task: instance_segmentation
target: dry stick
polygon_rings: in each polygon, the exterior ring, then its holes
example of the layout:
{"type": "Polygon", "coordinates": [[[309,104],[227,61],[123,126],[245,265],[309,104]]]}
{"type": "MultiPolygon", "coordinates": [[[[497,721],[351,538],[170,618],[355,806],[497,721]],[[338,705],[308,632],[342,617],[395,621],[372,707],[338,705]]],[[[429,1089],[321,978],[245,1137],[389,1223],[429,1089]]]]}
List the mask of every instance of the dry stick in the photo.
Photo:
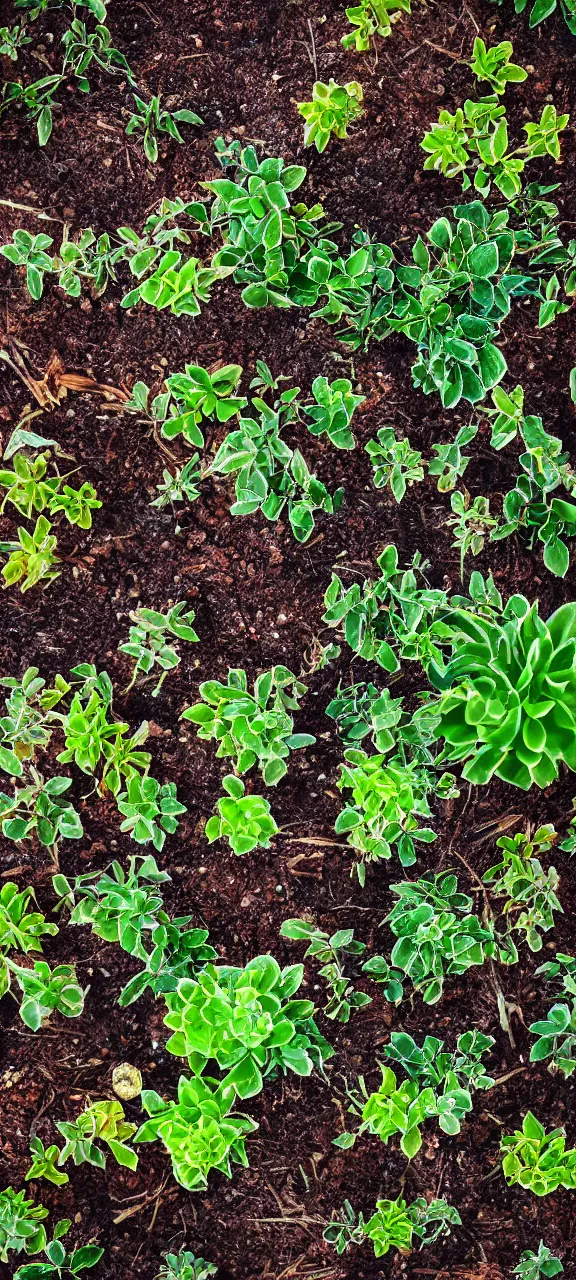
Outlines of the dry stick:
{"type": "Polygon", "coordinates": [[[64,220],[47,214],[46,212],[25,204],[13,202],[11,199],[0,199],[0,205],[8,207],[16,210],[28,212],[42,220],[46,220],[56,222],[63,223],[64,220]]]}
{"type": "Polygon", "coordinates": [[[310,18],[307,19],[311,38],[312,50],[312,62],[315,74],[315,79],[318,81],[319,76],[315,40],[312,23],[310,18]]]}
{"type": "MultiPolygon", "coordinates": [[[[491,958],[489,962],[493,986],[496,997],[501,1028],[508,1034],[511,1046],[515,1050],[516,1045],[508,1015],[508,1008],[518,1013],[522,1020],[521,1011],[517,1005],[508,1004],[500,985],[493,960],[491,958]]],[[[463,856],[455,850],[451,850],[466,868],[472,878],[479,886],[483,894],[486,914],[491,915],[489,900],[485,886],[476,873],[463,856]]]]}

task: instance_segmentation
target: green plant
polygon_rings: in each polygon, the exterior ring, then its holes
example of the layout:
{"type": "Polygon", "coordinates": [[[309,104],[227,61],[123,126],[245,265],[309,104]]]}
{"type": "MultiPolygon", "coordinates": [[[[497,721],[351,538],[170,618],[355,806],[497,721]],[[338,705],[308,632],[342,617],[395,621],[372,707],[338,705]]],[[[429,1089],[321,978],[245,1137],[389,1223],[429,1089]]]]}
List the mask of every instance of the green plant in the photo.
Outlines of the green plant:
{"type": "Polygon", "coordinates": [[[204,437],[200,427],[203,419],[227,422],[241,412],[248,402],[245,397],[234,395],[242,374],[242,367],[238,365],[223,365],[211,372],[198,365],[187,364],[184,373],[170,375],[166,380],[166,385],[175,401],[177,410],[165,419],[162,426],[162,435],[169,440],[182,433],[185,442],[197,448],[204,448],[204,437]]]}
{"type": "Polygon", "coordinates": [[[351,1010],[370,1004],[372,998],[365,993],[355,991],[353,983],[344,972],[344,962],[347,957],[360,955],[366,950],[366,944],[354,939],[354,931],[350,929],[339,930],[331,936],[316,927],[313,923],[300,919],[290,919],[283,922],[280,931],[280,936],[295,940],[304,940],[310,943],[305,953],[305,958],[310,956],[320,964],[319,975],[324,978],[330,994],[328,1002],[322,1010],[328,1018],[344,1023],[349,1021],[351,1010]]]}
{"type": "Polygon", "coordinates": [[[346,17],[355,29],[342,37],[341,43],[347,49],[353,47],[359,52],[369,50],[373,35],[386,37],[391,34],[392,26],[399,18],[402,12],[411,13],[411,0],[360,0],[360,3],[346,9],[346,17]]]}
{"type": "Polygon", "coordinates": [[[37,750],[47,748],[51,738],[51,712],[69,690],[70,686],[61,675],[56,675],[53,688],[47,688],[45,680],[39,676],[38,667],[28,667],[22,677],[0,677],[0,684],[11,691],[5,702],[5,713],[0,719],[0,768],[14,777],[23,777],[24,763],[34,758],[37,750]]]}
{"type": "Polygon", "coordinates": [[[163,909],[163,901],[157,886],[170,880],[168,873],[159,871],[153,856],[131,856],[127,874],[116,861],[106,872],[87,873],[77,877],[72,885],[63,875],[58,874],[53,879],[54,890],[60,899],[58,909],[66,904],[71,910],[70,925],[90,925],[97,936],[109,942],[118,942],[122,948],[142,961],[146,967],[132,978],[121,992],[118,1003],[127,1007],[150,987],[155,995],[175,989],[180,978],[192,976],[208,962],[216,958],[216,951],[207,943],[208,933],[205,929],[185,929],[192,916],[185,916],[172,920],[163,909]]]}
{"type": "Polygon", "coordinates": [[[429,1205],[423,1197],[419,1197],[407,1208],[405,1202],[400,1198],[396,1201],[385,1200],[377,1201],[375,1212],[365,1225],[365,1234],[372,1242],[376,1257],[384,1256],[392,1246],[403,1250],[411,1248],[413,1235],[418,1236],[421,1246],[434,1242],[440,1236],[450,1234],[451,1225],[462,1225],[459,1213],[444,1200],[433,1200],[429,1205]]]}
{"type": "Polygon", "coordinates": [[[161,668],[162,674],[152,693],[153,697],[157,696],[167,674],[179,664],[180,658],[177,647],[173,643],[169,643],[169,637],[198,643],[199,637],[191,624],[195,618],[194,609],[186,610],[186,602],[182,601],[170,608],[166,614],[142,607],[129,615],[134,625],[130,629],[128,641],[118,647],[120,651],[136,659],[132,680],[125,691],[126,694],[134,685],[140,672],[148,675],[156,665],[161,668]]]}
{"type": "Polygon", "coordinates": [[[16,883],[8,881],[0,888],[0,999],[10,988],[12,963],[9,959],[8,953],[13,950],[26,954],[42,951],[41,937],[58,934],[58,925],[46,922],[44,915],[37,911],[29,911],[29,907],[34,898],[34,890],[29,886],[20,892],[16,883]]]}
{"type": "MultiPolygon", "coordinates": [[[[564,538],[576,535],[576,504],[549,495],[562,484],[570,495],[574,495],[574,474],[568,460],[570,455],[562,450],[562,441],[557,437],[551,436],[543,427],[541,419],[530,415],[524,417],[521,411],[522,396],[519,401],[518,418],[511,421],[511,428],[519,430],[527,451],[520,455],[519,462],[523,472],[516,479],[514,488],[505,495],[503,503],[504,524],[492,533],[492,540],[504,538],[519,530],[527,535],[530,550],[537,538],[543,545],[543,558],[545,566],[557,576],[564,577],[569,567],[570,553],[564,538]]],[[[512,430],[504,433],[505,441],[511,437],[512,430]]]]}
{"type": "Polygon", "coordinates": [[[565,1131],[560,1127],[547,1132],[532,1112],[527,1112],[522,1123],[522,1129],[502,1138],[500,1146],[503,1172],[508,1185],[518,1184],[541,1198],[562,1186],[570,1188],[576,1187],[576,1149],[565,1150],[565,1131]]]}
{"type": "Polygon", "coordinates": [[[13,61],[17,61],[19,49],[30,43],[31,39],[26,35],[26,31],[23,25],[15,25],[10,29],[8,26],[0,27],[0,56],[4,57],[8,57],[13,61]]]}
{"type": "Polygon", "coordinates": [[[329,439],[337,448],[350,449],[356,445],[350,426],[355,409],[365,401],[364,397],[353,392],[351,380],[344,378],[336,379],[330,384],[326,377],[318,377],[313,380],[311,391],[317,404],[304,405],[304,414],[308,420],[306,425],[313,436],[327,435],[329,439]]]}
{"type": "Polygon", "coordinates": [[[289,712],[299,710],[299,701],[307,689],[286,667],[276,666],[255,679],[253,695],[248,692],[246,673],[240,669],[230,669],[227,683],[208,681],[202,683],[199,690],[202,701],[184,711],[183,718],[198,726],[198,736],[204,740],[214,739],[218,742],[217,757],[233,757],[238,773],[243,774],[257,763],[266,786],[276,785],[287,772],[287,761],[290,751],[315,743],[313,735],[293,732],[293,717],[289,712]]]}
{"type": "Polygon", "coordinates": [[[65,49],[65,55],[62,70],[66,73],[75,75],[78,89],[84,92],[90,92],[90,83],[84,73],[94,64],[101,70],[109,74],[125,74],[131,85],[135,84],[131,69],[124,55],[112,45],[110,30],[100,22],[91,33],[87,29],[85,23],[75,17],[61,38],[65,49]]]}
{"type": "Polygon", "coordinates": [[[102,1100],[91,1104],[73,1122],[65,1121],[56,1121],[56,1127],[65,1140],[65,1144],[60,1153],[58,1164],[62,1167],[71,1156],[75,1165],[87,1162],[101,1169],[105,1168],[106,1156],[96,1144],[100,1142],[105,1144],[118,1164],[134,1170],[138,1162],[138,1155],[126,1144],[136,1132],[138,1125],[125,1121],[123,1108],[119,1101],[102,1100]]]}
{"type": "Polygon", "coordinates": [[[484,927],[471,911],[472,898],[458,891],[457,877],[450,873],[433,874],[429,872],[415,882],[406,881],[389,887],[398,898],[386,920],[397,940],[391,952],[391,966],[381,957],[372,957],[362,968],[390,988],[389,998],[395,1001],[402,997],[404,975],[410,979],[415,989],[421,992],[424,1003],[435,1004],[441,998],[444,980],[447,975],[464,973],[470,966],[483,964],[486,959],[496,956],[509,963],[509,954],[496,943],[493,926],[484,927]]]}
{"type": "Polygon", "coordinates": [[[250,852],[257,847],[269,848],[271,839],[280,831],[271,813],[269,802],[260,796],[246,795],[244,785],[241,780],[233,775],[226,775],[222,784],[227,795],[219,799],[217,803],[218,812],[209,819],[205,828],[205,834],[209,844],[225,836],[236,855],[250,852]]]}
{"type": "Polygon", "coordinates": [[[20,1009],[20,1016],[27,1027],[36,1032],[54,1009],[66,1017],[77,1017],[82,1013],[84,1005],[84,992],[77,983],[75,967],[67,964],[58,965],[52,971],[46,962],[41,960],[35,962],[32,968],[26,968],[17,964],[8,957],[4,957],[3,962],[14,976],[23,993],[20,1009]]]}
{"type": "Polygon", "coordinates": [[[494,92],[501,95],[505,92],[507,84],[512,82],[516,83],[523,82],[527,77],[527,72],[521,67],[510,62],[513,49],[511,42],[504,41],[488,50],[482,38],[478,37],[474,40],[473,57],[469,65],[477,80],[482,81],[487,81],[494,92]]]}
{"type": "Polygon", "coordinates": [[[552,1254],[550,1249],[541,1240],[539,1245],[537,1254],[531,1250],[524,1251],[521,1255],[519,1262],[512,1274],[523,1280],[540,1280],[540,1277],[552,1277],[561,1273],[564,1269],[560,1259],[552,1254]]]}
{"type": "Polygon", "coordinates": [[[120,831],[128,831],[137,844],[143,844],[152,842],[155,849],[160,852],[164,845],[167,833],[172,834],[178,829],[180,816],[187,810],[177,799],[175,783],[167,783],[161,786],[154,777],[134,775],[127,780],[127,789],[117,796],[118,811],[125,817],[120,827],[120,831]]]}
{"type": "MultiPolygon", "coordinates": [[[[554,12],[558,6],[566,24],[572,35],[576,34],[576,7],[573,0],[535,0],[530,11],[529,24],[530,28],[537,26],[554,12]]],[[[523,13],[532,0],[514,0],[514,8],[517,13],[523,13]]],[[[497,3],[502,3],[502,0],[496,0],[497,3]]]]}
{"type": "Polygon", "coordinates": [[[386,753],[395,745],[397,736],[402,732],[398,729],[402,716],[402,698],[392,699],[388,688],[379,691],[372,683],[361,682],[343,690],[339,683],[336,696],[326,707],[325,714],[335,721],[339,732],[344,742],[351,745],[361,741],[370,733],[377,751],[386,753]]]}
{"type": "Polygon", "coordinates": [[[446,519],[445,525],[453,530],[454,540],[451,545],[460,551],[460,576],[464,581],[464,563],[466,555],[470,552],[475,557],[482,551],[487,534],[498,528],[498,519],[490,514],[488,498],[479,495],[472,500],[468,491],[464,489],[453,492],[451,496],[451,507],[454,515],[446,519]]]}
{"type": "Polygon", "coordinates": [[[157,1275],[156,1280],[209,1280],[209,1277],[216,1275],[217,1267],[187,1250],[181,1250],[178,1254],[164,1254],[165,1264],[157,1275]]]}
{"type": "Polygon", "coordinates": [[[402,500],[408,487],[423,480],[425,474],[422,455],[418,450],[412,449],[408,439],[397,440],[393,427],[383,427],[377,433],[377,439],[370,440],[365,447],[374,468],[373,482],[376,488],[381,488],[389,484],[394,497],[399,504],[402,500]]]}
{"type": "Polygon", "coordinates": [[[92,527],[92,518],[91,511],[102,507],[102,502],[97,498],[96,489],[88,482],[84,482],[78,490],[68,485],[64,484],[62,492],[56,493],[50,502],[50,515],[55,514],[62,511],[70,524],[75,525],[83,529],[88,529],[92,527]]]}
{"type": "Polygon", "coordinates": [[[445,774],[438,780],[415,761],[407,765],[398,759],[388,760],[382,755],[369,756],[359,749],[350,748],[345,751],[345,761],[337,785],[340,790],[351,789],[352,798],[336,818],[335,829],[337,834],[347,833],[349,843],[359,856],[351,871],[357,875],[361,886],[365,883],[366,863],[391,856],[395,845],[402,866],[411,866],[416,860],[415,842],[430,843],[437,838],[431,827],[421,826],[421,819],[431,817],[428,795],[432,786],[442,797],[453,793],[454,775],[445,774]]]}
{"type": "MultiPolygon", "coordinates": [[[[176,316],[185,315],[198,316],[201,310],[200,303],[209,301],[211,286],[229,272],[209,267],[203,267],[198,258],[191,256],[183,261],[181,252],[169,249],[158,261],[153,272],[140,284],[123,297],[121,305],[124,309],[132,307],[140,300],[159,310],[169,309],[176,316]]],[[[131,266],[134,271],[134,259],[131,266]]]]}
{"type": "Polygon", "coordinates": [[[485,1072],[481,1059],[495,1041],[473,1029],[458,1038],[456,1053],[442,1052],[443,1042],[433,1037],[427,1036],[421,1049],[406,1033],[392,1033],[390,1044],[385,1047],[385,1056],[401,1064],[410,1078],[399,1085],[394,1070],[382,1064],[382,1083],[378,1091],[369,1095],[362,1076],[360,1080],[361,1093],[350,1093],[352,1103],[350,1110],[355,1114],[360,1114],[362,1122],[356,1134],[344,1133],[333,1142],[347,1150],[364,1131],[378,1135],[385,1144],[395,1133],[401,1133],[401,1150],[410,1159],[418,1152],[422,1143],[421,1127],[427,1118],[436,1117],[443,1132],[452,1135],[459,1133],[462,1118],[472,1110],[471,1090],[488,1089],[495,1083],[485,1072]]]}
{"type": "Polygon", "coordinates": [[[28,1255],[40,1252],[46,1245],[46,1232],[42,1222],[48,1215],[48,1210],[41,1205],[35,1206],[32,1200],[27,1200],[24,1191],[17,1192],[11,1187],[6,1187],[0,1194],[0,1262],[8,1263],[8,1253],[12,1251],[18,1253],[24,1250],[28,1255]]]}
{"type": "Polygon", "coordinates": [[[2,111],[13,105],[22,108],[26,113],[26,120],[31,122],[36,121],[38,141],[41,147],[45,146],[51,136],[53,127],[53,111],[56,106],[55,95],[65,79],[62,73],[47,76],[27,85],[17,82],[7,82],[3,87],[2,111]]]}
{"type": "Polygon", "coordinates": [[[439,716],[434,734],[446,742],[439,758],[443,761],[465,761],[462,776],[475,784],[484,784],[494,775],[527,791],[533,783],[545,788],[557,777],[559,760],[576,769],[572,706],[576,684],[574,657],[576,649],[576,604],[563,604],[545,623],[539,616],[537,602],[531,606],[524,596],[515,595],[510,600],[498,619],[478,616],[465,609],[457,609],[449,617],[450,641],[454,655],[446,666],[430,662],[427,675],[435,687],[443,692],[434,707],[439,716]]]}
{"type": "Polygon", "coordinates": [[[311,473],[301,452],[285,443],[280,433],[285,421],[291,421],[298,411],[294,402],[299,389],[283,392],[273,409],[257,396],[252,401],[252,407],[259,417],[240,418],[238,428],[226,436],[205,474],[218,473],[224,475],[237,474],[235,485],[236,501],[231,508],[231,515],[248,515],[260,509],[267,519],[278,520],[286,507],[291,528],[298,542],[306,542],[314,530],[314,510],[321,509],[331,514],[341,507],[344,490],[338,489],[331,497],[325,486],[311,473]]]}
{"type": "Polygon", "coordinates": [[[59,1234],[55,1228],[55,1238],[45,1246],[44,1252],[49,1261],[45,1263],[36,1263],[28,1264],[18,1269],[14,1276],[14,1280],[59,1280],[64,1276],[76,1276],[83,1270],[95,1267],[104,1254],[103,1248],[95,1245],[86,1245],[73,1249],[72,1253],[67,1253],[61,1242],[61,1236],[67,1232],[71,1224],[67,1219],[57,1225],[60,1229],[59,1234]]]}
{"type": "Polygon", "coordinates": [[[134,1138],[135,1143],[153,1141],[159,1137],[171,1157],[174,1176],[179,1184],[189,1191],[206,1189],[209,1172],[214,1168],[231,1179],[233,1162],[248,1167],[245,1145],[246,1136],[258,1128],[257,1123],[246,1115],[233,1111],[236,1094],[234,1089],[225,1082],[219,1085],[215,1081],[194,1076],[191,1080],[181,1075],[178,1086],[178,1101],[165,1102],[154,1090],[143,1090],[142,1104],[150,1119],[142,1124],[134,1138]]]}
{"type": "Polygon", "coordinates": [[[29,532],[22,526],[17,529],[18,541],[0,541],[0,552],[9,553],[9,558],[2,570],[2,575],[5,579],[4,587],[6,588],[23,580],[20,589],[22,593],[41,582],[45,583],[44,588],[59,575],[60,571],[53,567],[61,562],[54,553],[57,543],[56,537],[51,533],[52,526],[44,516],[38,516],[33,532],[29,532]]]}
{"type": "Polygon", "coordinates": [[[191,459],[181,468],[177,468],[174,475],[166,469],[163,470],[163,482],[156,486],[159,496],[152,501],[150,505],[162,510],[167,506],[186,501],[190,503],[196,500],[199,496],[200,491],[198,486],[201,480],[200,461],[198,453],[195,453],[191,459]]]}
{"type": "Polygon", "coordinates": [[[0,791],[0,815],[2,819],[2,832],[6,838],[18,841],[30,838],[35,835],[43,846],[57,850],[59,839],[80,839],[83,835],[82,822],[71,801],[64,797],[73,780],[63,777],[53,777],[46,781],[31,767],[31,780],[29,784],[15,790],[13,797],[0,791]]]}
{"type": "Polygon", "coordinates": [[[200,117],[188,109],[177,110],[172,113],[161,108],[159,95],[153,96],[148,103],[134,93],[135,111],[130,118],[126,127],[127,136],[135,135],[142,141],[145,157],[151,163],[156,163],[159,154],[158,135],[165,134],[181,144],[185,142],[178,128],[179,123],[199,125],[203,123],[200,117]]]}
{"type": "Polygon", "coordinates": [[[541,951],[543,943],[541,934],[554,927],[554,911],[563,911],[556,892],[560,880],[554,866],[545,871],[539,858],[535,854],[549,851],[556,837],[554,827],[544,825],[533,833],[517,833],[514,837],[503,836],[495,843],[503,852],[503,860],[487,870],[483,877],[484,883],[490,885],[494,894],[507,897],[502,911],[512,929],[524,931],[529,948],[535,952],[541,951]]]}
{"type": "MultiPolygon", "coordinates": [[[[468,456],[462,454],[461,449],[468,444],[475,438],[478,429],[476,425],[464,425],[459,430],[453,442],[446,445],[438,443],[433,444],[432,448],[436,455],[428,464],[428,475],[438,476],[437,487],[439,492],[449,492],[454,489],[458,481],[464,474],[470,460],[468,456]]],[[[501,389],[496,387],[493,395],[501,389]]]]}
{"type": "Polygon", "coordinates": [[[341,86],[331,78],[327,85],[317,80],[313,86],[311,102],[298,103],[298,111],[305,119],[304,146],[315,145],[318,151],[323,152],[326,148],[333,132],[340,140],[348,136],[348,125],[364,113],[362,107],[363,93],[361,85],[356,80],[341,86]]]}
{"type": "Polygon", "coordinates": [[[414,1234],[420,1241],[420,1247],[434,1242],[439,1236],[450,1234],[450,1225],[461,1225],[459,1213],[444,1200],[435,1200],[429,1203],[421,1196],[408,1207],[402,1199],[377,1201],[375,1212],[367,1222],[361,1213],[357,1216],[349,1201],[345,1201],[338,1220],[330,1222],[323,1232],[323,1238],[329,1243],[334,1245],[338,1254],[345,1252],[351,1244],[361,1244],[366,1239],[371,1239],[376,1257],[384,1256],[392,1247],[405,1253],[411,1251],[414,1234]]]}
{"type": "Polygon", "coordinates": [[[271,954],[255,957],[243,968],[209,965],[194,979],[180,981],[176,991],[165,994],[168,1012],[164,1022],[172,1032],[166,1046],[169,1052],[186,1058],[195,1074],[203,1074],[210,1060],[215,1060],[221,1070],[226,1071],[225,1083],[233,1086],[242,1099],[261,1092],[264,1076],[288,1068],[301,1076],[310,1075],[314,1066],[320,1067],[334,1052],[318,1031],[312,1017],[314,1007],[311,1001],[291,998],[302,983],[303,965],[295,965],[282,970],[271,954]]]}
{"type": "Polygon", "coordinates": [[[54,1185],[59,1186],[64,1185],[70,1181],[67,1173],[57,1168],[57,1162],[60,1152],[58,1146],[54,1144],[46,1148],[41,1140],[34,1134],[30,1139],[30,1149],[32,1156],[32,1162],[25,1176],[26,1181],[34,1179],[44,1178],[54,1185]]]}
{"type": "Polygon", "coordinates": [[[554,1002],[548,1010],[545,1019],[531,1024],[529,1029],[532,1034],[538,1037],[531,1050],[530,1061],[539,1061],[550,1059],[549,1071],[558,1070],[568,1079],[576,1068],[576,958],[562,953],[556,953],[555,959],[540,966],[536,971],[536,976],[542,975],[546,980],[553,981],[560,979],[560,993],[571,997],[571,1004],[554,1002]]]}

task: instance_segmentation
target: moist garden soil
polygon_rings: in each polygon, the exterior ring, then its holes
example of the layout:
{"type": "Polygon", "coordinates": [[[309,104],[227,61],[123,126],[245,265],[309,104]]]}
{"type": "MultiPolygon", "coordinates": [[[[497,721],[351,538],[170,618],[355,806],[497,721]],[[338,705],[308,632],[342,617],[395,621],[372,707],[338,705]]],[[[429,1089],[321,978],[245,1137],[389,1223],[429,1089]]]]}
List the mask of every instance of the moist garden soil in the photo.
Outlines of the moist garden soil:
{"type": "MultiPolygon", "coordinates": [[[[171,874],[164,901],[171,914],[191,913],[226,961],[238,964],[269,950],[284,964],[302,959],[302,946],[279,939],[282,920],[306,913],[327,931],[350,926],[372,952],[389,952],[389,884],[403,878],[396,860],[370,870],[364,891],[350,878],[351,852],[332,830],[341,804],[336,785],[343,747],[323,710],[339,684],[383,675],[344,650],[338,663],[311,676],[296,728],[316,733],[316,746],[292,755],[288,775],[269,796],[282,832],[272,847],[238,859],[221,843],[208,847],[202,831],[221,791],[222,765],[179,716],[197,697],[199,681],[244,666],[250,678],[277,662],[304,671],[322,630],[323,595],[335,563],[346,582],[372,575],[381,547],[395,541],[404,565],[418,548],[430,561],[430,581],[460,592],[459,557],[444,526],[450,501],[427,479],[397,505],[388,490],[374,491],[364,443],[388,423],[426,454],[472,416],[467,406],[446,412],[411,386],[412,347],[398,337],[349,359],[328,326],[300,311],[247,311],[231,281],[220,285],[198,319],[119,307],[120,283],[98,300],[69,300],[50,283],[40,304],[32,303],[17,272],[0,258],[0,346],[39,377],[58,368],[125,390],[140,378],[155,387],[186,363],[239,362],[251,378],[258,358],[307,392],[315,375],[351,376],[367,398],[356,418],[357,449],[349,454],[295,431],[310,466],[328,486],[345,485],[346,503],[336,517],[320,516],[309,544],[298,546],[285,522],[230,517],[228,484],[206,480],[198,500],[178,518],[149,506],[168,460],[147,428],[103,396],[69,391],[56,408],[29,425],[58,442],[104,502],[90,532],[60,526],[61,576],[47,589],[2,594],[0,670],[12,676],[35,664],[47,678],[83,660],[108,670],[118,692],[130,681],[129,661],[117,651],[136,605],[162,608],[179,599],[194,607],[200,644],[182,647],[182,661],[154,701],[146,688],[115,696],[115,710],[134,727],[149,719],[154,776],[175,783],[188,811],[157,861],[171,874]]],[[[500,1280],[541,1237],[563,1259],[567,1278],[576,1274],[573,1210],[567,1190],[540,1200],[503,1182],[498,1143],[531,1107],[548,1126],[566,1123],[570,1146],[575,1143],[574,1084],[529,1063],[528,1024],[547,1007],[533,970],[541,960],[522,949],[521,964],[505,969],[486,966],[447,981],[441,1002],[429,1010],[417,995],[394,1008],[362,977],[357,984],[374,998],[345,1025],[317,1019],[336,1051],[328,1079],[288,1077],[271,1083],[247,1107],[261,1127],[247,1142],[250,1169],[211,1175],[207,1195],[190,1194],[176,1184],[159,1144],[142,1147],[137,1170],[73,1168],[68,1186],[31,1185],[55,1217],[70,1217],[77,1240],[96,1239],[106,1251],[97,1273],[104,1280],[154,1279],[165,1249],[187,1247],[218,1264],[220,1280],[288,1280],[423,1276],[500,1280]],[[378,1053],[393,1029],[443,1037],[449,1046],[470,1025],[496,1037],[490,1071],[501,1083],[480,1095],[457,1138],[426,1125],[423,1149],[409,1165],[399,1151],[369,1136],[347,1153],[330,1144],[346,1124],[346,1090],[363,1074],[370,1089],[379,1083],[378,1053]],[[340,1258],[322,1240],[322,1227],[346,1197],[368,1216],[378,1197],[444,1196],[462,1214],[462,1228],[426,1251],[374,1260],[369,1244],[340,1258]],[[500,1026],[498,996],[508,1009],[510,1034],[500,1026]]],[[[19,226],[59,236],[62,222],[102,232],[126,223],[137,229],[163,196],[195,195],[199,181],[216,175],[213,141],[221,132],[310,167],[302,198],[321,201],[348,237],[358,225],[403,251],[461,196],[459,184],[423,172],[419,139],[443,106],[453,109],[473,90],[467,59],[475,37],[513,40],[515,60],[531,68],[528,81],[507,91],[508,112],[517,131],[551,99],[560,111],[574,111],[576,43],[558,16],[532,32],[511,5],[419,3],[369,55],[342,51],[343,5],[328,1],[214,4],[173,0],[109,3],[113,43],[126,54],[141,87],[202,115],[203,128],[184,127],[185,145],[168,142],[154,168],[124,131],[131,100],[125,80],[94,77],[90,95],[68,92],[46,149],[17,114],[2,116],[0,197],[50,214],[53,224],[1,203],[2,242],[19,226]],[[367,113],[345,142],[333,142],[323,156],[304,151],[296,102],[310,98],[315,56],[320,79],[361,80],[367,113]]],[[[114,1001],[136,965],[119,947],[65,926],[44,948],[48,960],[74,962],[88,993],[83,1017],[69,1022],[55,1014],[41,1034],[27,1032],[8,997],[0,1007],[0,1185],[24,1186],[31,1133],[54,1142],[56,1120],[75,1117],[89,1098],[111,1097],[111,1068],[124,1060],[140,1067],[146,1086],[174,1096],[180,1065],[166,1050],[161,1004],[148,995],[124,1011],[114,1001]]],[[[419,858],[418,871],[451,867],[482,910],[478,877],[494,860],[494,839],[507,825],[548,821],[565,831],[576,781],[568,774],[542,796],[495,783],[436,806],[438,841],[419,858]]],[[[526,388],[527,407],[571,448],[574,418],[567,387],[576,331],[573,312],[539,333],[533,303],[515,307],[502,332],[511,379],[526,388]]],[[[84,823],[84,840],[62,845],[60,865],[68,876],[100,868],[135,851],[115,812],[77,772],[73,792],[84,823]]],[[[576,594],[573,568],[562,582],[549,576],[538,556],[512,539],[492,546],[475,562],[502,590],[541,598],[543,616],[576,594]]],[[[465,485],[498,506],[515,473],[515,449],[495,455],[484,423],[473,445],[465,485]]],[[[2,842],[0,876],[34,885],[41,910],[53,912],[52,869],[45,850],[2,842]]],[[[562,182],[558,197],[568,237],[574,209],[574,137],[570,128],[562,137],[563,164],[536,166],[530,176],[562,182]]],[[[5,441],[32,401],[26,386],[4,362],[0,366],[0,427],[5,441]]],[[[559,852],[563,914],[547,946],[573,953],[575,869],[559,852]]],[[[44,65],[24,56],[28,80],[56,62],[64,14],[42,22],[44,65]]],[[[308,966],[305,992],[321,1005],[324,991],[308,966]]],[[[14,22],[13,5],[1,0],[0,25],[14,22]]],[[[3,516],[0,537],[14,536],[15,521],[3,516]]],[[[411,696],[418,686],[413,676],[394,688],[411,696]]],[[[139,1101],[127,1105],[128,1119],[141,1120],[139,1101]]],[[[207,446],[218,444],[224,431],[214,427],[207,446]]]]}

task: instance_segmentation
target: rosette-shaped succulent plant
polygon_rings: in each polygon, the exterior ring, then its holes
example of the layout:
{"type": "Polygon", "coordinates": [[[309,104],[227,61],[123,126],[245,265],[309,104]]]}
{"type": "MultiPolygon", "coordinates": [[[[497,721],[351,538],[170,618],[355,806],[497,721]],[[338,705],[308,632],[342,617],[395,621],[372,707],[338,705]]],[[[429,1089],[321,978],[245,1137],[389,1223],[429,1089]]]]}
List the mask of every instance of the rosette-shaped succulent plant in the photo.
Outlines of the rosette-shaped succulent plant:
{"type": "Polygon", "coordinates": [[[310,1000],[292,1000],[303,979],[303,965],[293,965],[282,970],[271,954],[254,957],[244,968],[208,965],[195,980],[183,979],[176,991],[165,994],[169,1010],[164,1022],[174,1033],[167,1043],[168,1051],[187,1057],[192,1070],[200,1075],[210,1060],[215,1060],[220,1068],[226,1071],[225,1083],[233,1086],[240,1097],[247,1098],[260,1092],[264,1075],[275,1069],[284,1070],[288,1068],[305,1077],[334,1052],[318,1031],[312,1017],[314,1006],[310,1000]]]}
{"type": "Polygon", "coordinates": [[[445,743],[440,759],[445,762],[466,761],[462,774],[471,783],[484,784],[494,775],[527,791],[533,783],[544,789],[557,778],[559,761],[576,771],[576,603],[565,603],[545,623],[539,616],[537,602],[531,606],[523,596],[511,597],[499,621],[464,610],[455,610],[446,620],[453,632],[451,639],[453,656],[444,670],[432,662],[428,668],[429,679],[442,694],[434,709],[440,715],[435,733],[445,743]]]}

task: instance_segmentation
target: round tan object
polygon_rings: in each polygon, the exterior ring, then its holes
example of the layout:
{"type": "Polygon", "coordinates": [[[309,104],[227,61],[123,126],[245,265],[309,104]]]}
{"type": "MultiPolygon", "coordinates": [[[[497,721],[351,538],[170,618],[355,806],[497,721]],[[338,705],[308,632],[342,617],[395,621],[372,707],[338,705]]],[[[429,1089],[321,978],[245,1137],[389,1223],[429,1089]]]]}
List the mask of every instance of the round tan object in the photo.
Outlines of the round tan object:
{"type": "Polygon", "coordinates": [[[142,1090],[142,1077],[139,1069],[128,1063],[122,1063],[115,1067],[112,1073],[112,1087],[116,1095],[123,1101],[129,1101],[138,1096],[142,1090]]]}

